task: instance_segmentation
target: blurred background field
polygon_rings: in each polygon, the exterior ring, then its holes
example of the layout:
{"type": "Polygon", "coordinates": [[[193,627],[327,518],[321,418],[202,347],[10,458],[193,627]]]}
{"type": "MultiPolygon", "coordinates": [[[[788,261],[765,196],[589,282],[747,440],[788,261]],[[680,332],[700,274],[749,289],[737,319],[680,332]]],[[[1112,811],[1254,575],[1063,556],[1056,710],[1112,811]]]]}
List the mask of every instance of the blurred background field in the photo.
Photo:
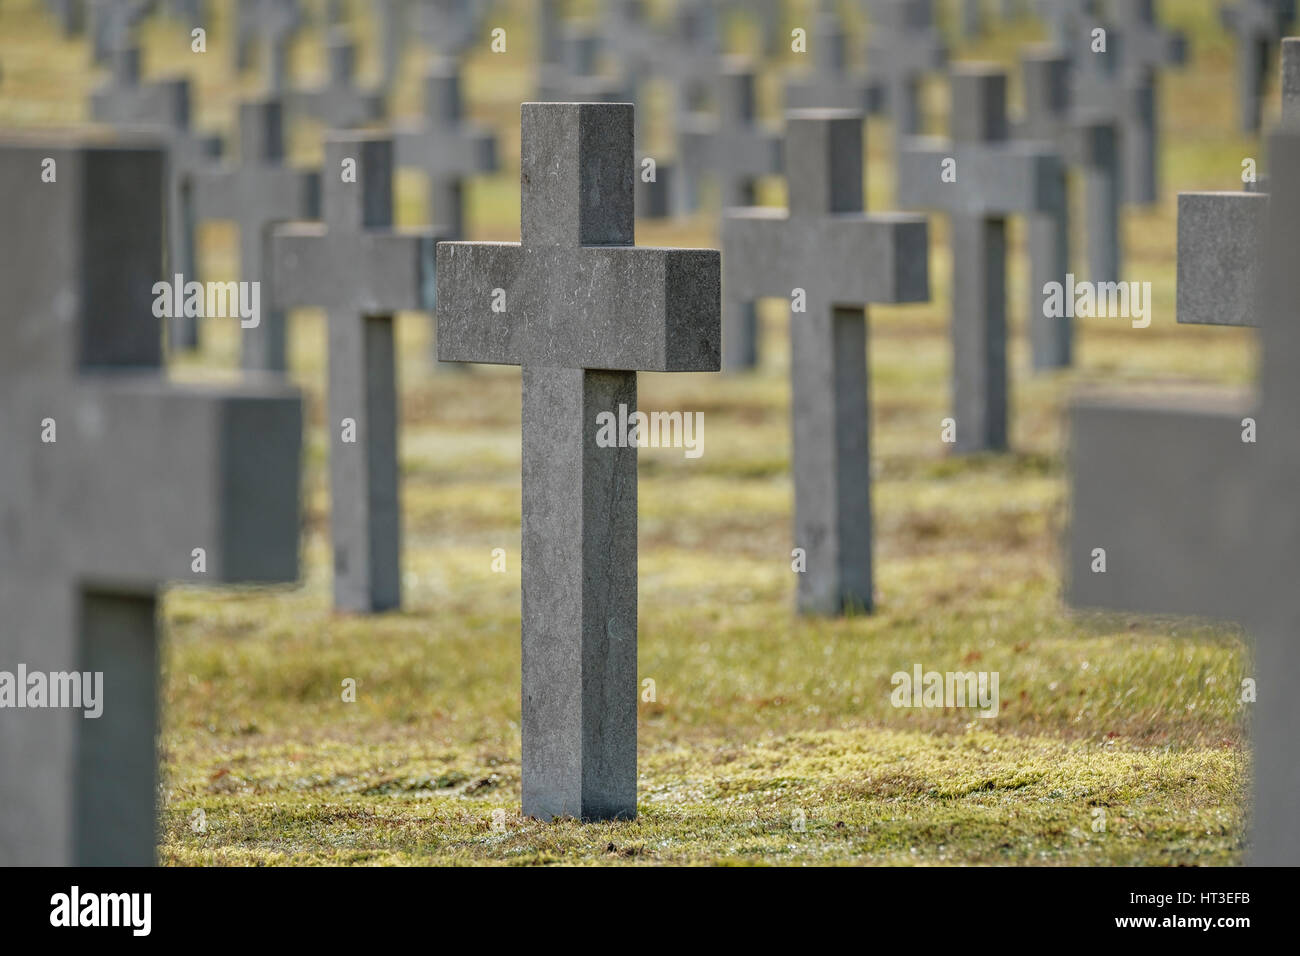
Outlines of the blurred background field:
{"type": "MultiPolygon", "coordinates": [[[[687,460],[679,448],[640,451],[640,679],[654,681],[655,700],[640,703],[640,818],[620,824],[537,823],[519,816],[519,370],[479,367],[464,375],[431,372],[427,315],[399,317],[404,609],[367,618],[331,612],[325,455],[323,318],[307,309],[293,315],[291,373],[308,400],[302,584],[294,588],[169,591],[165,603],[161,860],[170,863],[636,862],[1185,864],[1238,862],[1243,854],[1249,707],[1239,701],[1251,659],[1239,630],[1205,623],[1071,612],[1062,605],[1060,536],[1067,517],[1064,408],[1081,386],[1246,388],[1253,379],[1254,341],[1250,330],[1175,325],[1175,193],[1238,188],[1241,162],[1262,148],[1236,131],[1232,43],[1218,24],[1217,0],[1165,0],[1162,19],[1190,34],[1191,64],[1162,75],[1164,187],[1160,206],[1126,213],[1127,279],[1152,282],[1155,320],[1144,330],[1114,318],[1080,321],[1075,370],[1031,376],[1025,335],[1027,264],[1017,223],[1009,283],[1014,385],[1011,454],[952,459],[938,436],[948,410],[948,250],[943,218],[931,218],[931,303],[871,310],[869,336],[878,609],[871,616],[802,620],[793,615],[787,306],[764,305],[762,368],[748,376],[642,374],[640,407],[705,412],[704,457],[687,460]],[[1002,702],[993,720],[966,710],[894,709],[889,675],[917,664],[928,670],[998,671],[1002,702]],[[491,571],[493,548],[506,550],[507,573],[491,571]],[[357,681],[356,703],[340,700],[345,678],[357,681]]],[[[501,173],[475,183],[468,196],[469,239],[518,238],[518,108],[534,84],[532,6],[498,1],[488,25],[507,28],[508,53],[475,52],[466,63],[468,111],[500,136],[501,173]]],[[[98,79],[84,44],[61,40],[38,0],[0,2],[0,127],[81,123],[98,79]]],[[[232,78],[223,31],[229,5],[218,2],[207,55],[193,54],[179,26],[155,19],[143,31],[146,75],[184,71],[196,80],[197,126],[228,133],[239,97],[257,92],[256,77],[232,78]]],[[[235,377],[239,331],[232,321],[206,324],[203,352],[172,364],[175,379],[235,377]]],[[[954,50],[954,59],[997,59],[1012,68],[1014,105],[1020,47],[1043,37],[1037,21],[1024,18],[954,50]]],[[[715,216],[637,225],[640,244],[717,245],[715,216]]],[[[893,180],[890,126],[869,123],[869,207],[888,210],[893,180]]],[[[200,234],[204,279],[237,278],[234,226],[207,223],[200,234]]],[[[305,84],[322,73],[322,32],[312,27],[294,45],[293,77],[305,84]]],[[[398,223],[420,225],[426,208],[420,174],[398,175],[398,223]]],[[[394,116],[418,112],[420,58],[409,58],[397,89],[394,116]]],[[[365,79],[377,71],[366,3],[351,4],[365,79]]],[[[319,162],[319,129],[304,121],[291,131],[294,159],[319,162]]],[[[787,55],[764,72],[759,102],[774,121],[787,55]]],[[[947,89],[937,80],[925,92],[931,131],[945,130],[947,89]]],[[[812,3],[787,3],[787,28],[811,24],[812,3]]],[[[732,21],[732,48],[753,47],[752,27],[732,21]]],[[[764,183],[764,202],[783,203],[783,185],[764,183]]],[[[669,142],[662,124],[651,123],[651,145],[669,142]]],[[[853,3],[848,28],[864,29],[853,3]]]]}

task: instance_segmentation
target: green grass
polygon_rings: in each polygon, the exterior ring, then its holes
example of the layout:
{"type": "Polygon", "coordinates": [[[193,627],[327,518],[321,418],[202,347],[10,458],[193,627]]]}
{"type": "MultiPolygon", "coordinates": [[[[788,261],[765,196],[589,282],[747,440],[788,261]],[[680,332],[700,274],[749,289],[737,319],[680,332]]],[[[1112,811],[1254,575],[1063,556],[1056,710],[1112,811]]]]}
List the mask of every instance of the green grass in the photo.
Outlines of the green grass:
{"type": "MultiPolygon", "coordinates": [[[[1071,612],[1061,605],[1060,542],[1068,493],[1062,429],[1064,405],[1077,385],[1242,387],[1253,380],[1254,338],[1245,330],[1175,327],[1175,191],[1234,188],[1242,159],[1260,148],[1235,132],[1231,48],[1218,33],[1213,0],[1164,2],[1165,19],[1192,32],[1193,65],[1164,79],[1165,201],[1126,216],[1129,277],[1154,283],[1156,320],[1144,331],[1111,319],[1081,322],[1077,369],[1031,376],[1022,326],[1028,285],[1021,229],[1012,229],[1013,454],[955,461],[938,438],[948,407],[948,257],[944,221],[932,219],[932,303],[872,310],[870,332],[878,609],[872,616],[802,620],[793,614],[786,317],[779,303],[763,310],[764,363],[755,376],[641,375],[640,406],[706,412],[705,456],[687,461],[679,450],[643,450],[640,468],[640,679],[654,680],[655,700],[640,703],[640,818],[610,825],[541,824],[519,816],[519,382],[517,369],[477,369],[467,376],[430,373],[427,317],[399,317],[405,585],[402,612],[360,618],[331,613],[323,414],[324,334],[318,313],[294,316],[292,373],[308,399],[302,584],[291,588],[169,591],[164,602],[162,861],[167,863],[879,863],[1191,864],[1239,862],[1244,848],[1248,713],[1238,696],[1251,665],[1239,631],[1205,623],[1071,612]],[[894,709],[889,675],[919,663],[926,669],[998,671],[1003,706],[994,720],[963,710],[894,709]],[[493,548],[507,551],[507,573],[490,571],[493,548]],[[340,699],[344,679],[357,681],[356,703],[340,699]]],[[[83,49],[55,38],[34,0],[0,3],[0,124],[37,125],[78,122],[94,78],[83,49]]],[[[528,94],[531,32],[516,3],[506,17],[511,52],[473,57],[466,85],[473,113],[497,126],[507,168],[469,193],[473,238],[517,238],[518,102],[528,94]]],[[[148,28],[146,71],[188,68],[199,78],[199,125],[228,128],[238,96],[256,85],[231,83],[217,29],[207,58],[191,56],[180,31],[157,22],[148,28]]],[[[210,322],[203,355],[174,364],[177,379],[234,377],[236,330],[210,322]]],[[[892,186],[888,124],[869,124],[871,207],[887,209],[892,186]]],[[[682,224],[638,224],[640,242],[714,245],[713,222],[703,215],[682,224]]],[[[203,260],[210,277],[233,276],[237,256],[229,226],[203,228],[203,260]]],[[[1024,23],[958,55],[1006,60],[1038,30],[1024,23]]],[[[399,221],[417,225],[425,205],[419,176],[398,176],[399,221]]],[[[309,32],[294,51],[300,78],[319,68],[318,37],[309,32]]],[[[397,95],[399,115],[418,106],[418,63],[411,63],[397,95]]],[[[315,128],[293,130],[295,156],[319,159],[315,128]]],[[[946,94],[937,82],[926,93],[936,129],[942,128],[946,94]]],[[[761,90],[771,111],[780,77],[770,70],[761,90]]],[[[771,182],[764,198],[781,202],[781,183],[771,182]]]]}

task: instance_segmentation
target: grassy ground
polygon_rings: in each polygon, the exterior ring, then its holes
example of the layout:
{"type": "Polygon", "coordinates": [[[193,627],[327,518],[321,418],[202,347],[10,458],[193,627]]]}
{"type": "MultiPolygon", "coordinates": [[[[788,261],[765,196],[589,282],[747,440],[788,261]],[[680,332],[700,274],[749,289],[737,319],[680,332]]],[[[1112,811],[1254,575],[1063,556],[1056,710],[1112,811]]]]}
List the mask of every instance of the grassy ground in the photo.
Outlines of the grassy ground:
{"type": "MultiPolygon", "coordinates": [[[[1061,606],[1059,553],[1067,493],[1061,410],[1079,383],[1244,386],[1252,380],[1253,336],[1241,330],[1174,326],[1175,191],[1230,188],[1258,144],[1235,133],[1231,48],[1217,28],[1215,0],[1164,2],[1164,17],[1192,33],[1193,65],[1163,82],[1165,201],[1125,219],[1129,277],[1154,283],[1155,322],[1139,331],[1118,320],[1082,321],[1076,370],[1031,376],[1023,330],[1028,280],[1019,230],[1010,283],[1015,325],[1012,454],[951,460],[938,434],[948,407],[948,258],[943,220],[932,220],[932,303],[872,310],[870,325],[878,609],[872,616],[810,621],[793,616],[786,317],[780,303],[764,313],[764,364],[755,376],[642,375],[640,406],[706,412],[705,456],[687,461],[679,450],[642,450],[640,470],[640,678],[653,680],[656,700],[640,704],[640,816],[635,822],[593,826],[528,821],[519,815],[519,382],[517,370],[480,368],[465,376],[430,372],[428,317],[400,316],[405,589],[403,611],[363,619],[330,612],[323,412],[324,336],[319,314],[294,316],[292,373],[309,400],[302,584],[289,589],[170,590],[164,604],[162,860],[168,863],[672,862],[1185,864],[1238,862],[1243,850],[1247,716],[1238,696],[1250,662],[1238,631],[1186,621],[1076,614],[1061,606]],[[892,708],[890,674],[924,669],[998,671],[1003,705],[994,720],[966,711],[892,708]],[[494,547],[508,552],[507,573],[489,569],[494,547]],[[340,699],[344,679],[358,682],[355,703],[340,699]]],[[[0,4],[0,125],[80,122],[95,77],[83,47],[57,39],[33,0],[0,4]]],[[[517,10],[503,15],[509,53],[473,57],[466,86],[473,112],[499,129],[507,169],[471,190],[472,238],[517,238],[518,103],[528,95],[531,30],[517,10]]],[[[199,125],[227,129],[242,87],[228,77],[218,22],[211,54],[195,57],[178,28],[157,22],[146,30],[146,71],[187,68],[198,76],[199,125]]],[[[172,367],[178,379],[233,377],[237,344],[233,324],[210,323],[203,354],[172,367]]],[[[888,124],[869,124],[871,207],[886,209],[892,189],[888,124]]],[[[639,242],[714,245],[713,221],[704,215],[683,224],[639,226],[639,242]]],[[[234,234],[217,223],[203,228],[203,259],[209,278],[235,277],[234,234]]],[[[1039,30],[1023,22],[959,52],[960,58],[1010,59],[1039,30]]],[[[419,224],[425,204],[419,176],[399,176],[400,221],[419,224]]],[[[295,49],[295,69],[304,81],[321,67],[314,32],[295,49]]],[[[398,95],[399,115],[418,108],[418,64],[411,63],[398,95]]],[[[296,157],[319,158],[318,131],[304,124],[292,136],[296,157]]],[[[926,93],[936,130],[942,128],[947,96],[939,83],[926,93]]],[[[764,104],[775,110],[776,71],[764,78],[764,104]]],[[[764,187],[767,201],[781,202],[780,182],[764,187]]]]}

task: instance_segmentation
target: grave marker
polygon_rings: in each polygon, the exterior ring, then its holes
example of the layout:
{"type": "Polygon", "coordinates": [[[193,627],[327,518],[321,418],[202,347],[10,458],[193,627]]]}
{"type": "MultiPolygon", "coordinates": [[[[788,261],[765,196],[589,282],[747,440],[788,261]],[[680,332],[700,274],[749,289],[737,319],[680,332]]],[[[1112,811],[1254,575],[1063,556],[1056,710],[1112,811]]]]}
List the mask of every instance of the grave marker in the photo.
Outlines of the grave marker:
{"type": "Polygon", "coordinates": [[[432,310],[435,235],[431,231],[399,232],[392,229],[392,139],[378,134],[333,132],[326,136],[323,173],[323,222],[275,226],[270,237],[270,301],[273,308],[317,306],[325,310],[328,324],[328,423],[330,446],[331,529],[334,553],[334,592],[336,609],[361,613],[397,608],[400,603],[400,525],[397,446],[397,399],[392,316],[397,310],[432,310]],[[347,441],[344,419],[354,422],[354,441],[347,441]],[[342,181],[352,162],[355,166],[352,181],[342,181]]]}
{"type": "MultiPolygon", "coordinates": [[[[1118,282],[1122,271],[1120,208],[1121,175],[1119,166],[1118,131],[1112,119],[1072,109],[1069,81],[1070,61],[1061,49],[1038,46],[1029,48],[1022,56],[1024,116],[1016,128],[1017,138],[1049,142],[1082,173],[1087,241],[1088,278],[1094,282],[1118,282]]],[[[1043,285],[1035,275],[1031,283],[1031,301],[1041,299],[1043,285]]],[[[1064,270],[1048,278],[1064,282],[1064,270]]],[[[1031,249],[1040,248],[1036,236],[1029,239],[1031,249]]]]}
{"type": "Polygon", "coordinates": [[[0,670],[40,672],[102,672],[101,715],[87,719],[82,709],[6,709],[0,723],[0,865],[152,865],[155,857],[157,814],[158,591],[167,583],[288,582],[297,579],[302,405],[297,390],[272,382],[219,388],[171,385],[162,373],[161,342],[151,308],[162,259],[164,155],[156,145],[104,144],[83,137],[55,142],[47,133],[0,144],[0,262],[5,263],[5,305],[0,311],[0,447],[0,670]],[[41,183],[43,158],[56,159],[57,183],[41,183]],[[192,573],[192,552],[206,550],[206,573],[192,573]],[[43,441],[44,419],[54,420],[54,442],[43,441]]]}
{"type": "MultiPolygon", "coordinates": [[[[916,137],[905,142],[898,171],[899,202],[905,208],[931,208],[949,213],[953,265],[951,332],[953,349],[953,416],[957,423],[955,453],[1006,449],[1008,401],[1006,301],[1006,216],[1061,215],[1065,197],[1064,168],[1058,153],[1042,144],[1011,141],[1008,136],[1005,72],[983,64],[961,64],[952,71],[951,142],[932,137],[916,137]],[[956,178],[945,182],[945,165],[956,178]]],[[[1030,304],[1030,333],[1035,351],[1059,355],[1071,342],[1071,319],[1045,319],[1039,298],[1030,304]]],[[[1057,251],[1049,248],[1048,262],[1057,262],[1057,251]]]]}
{"type": "Polygon", "coordinates": [[[395,131],[394,136],[398,166],[417,167],[428,176],[430,208],[429,222],[441,224],[440,232],[456,238],[464,237],[464,185],[471,176],[494,172],[498,167],[495,135],[489,128],[464,118],[459,66],[454,60],[443,59],[431,64],[424,76],[424,107],[422,120],[417,124],[404,122],[395,131]]]}
{"type": "MultiPolygon", "coordinates": [[[[239,225],[240,281],[264,282],[268,228],[276,222],[318,218],[320,214],[320,173],[290,168],[285,161],[282,102],[277,98],[262,98],[239,105],[240,161],[197,173],[194,184],[195,211],[199,219],[232,219],[239,225]]],[[[283,372],[287,369],[287,324],[283,309],[264,308],[257,327],[241,328],[241,366],[248,370],[283,372]]]]}
{"type": "Polygon", "coordinates": [[[1294,320],[1294,250],[1300,246],[1300,131],[1277,132],[1271,139],[1274,179],[1264,236],[1255,316],[1260,327],[1260,386],[1256,406],[1212,404],[1201,398],[1177,403],[1094,398],[1076,401],[1071,410],[1072,503],[1067,558],[1067,598],[1074,605],[1147,613],[1203,615],[1242,622],[1255,637],[1254,671],[1258,697],[1252,704],[1254,800],[1252,864],[1293,866],[1300,863],[1300,819],[1295,812],[1295,794],[1300,788],[1300,761],[1295,758],[1294,733],[1300,722],[1300,697],[1292,691],[1300,672],[1299,624],[1293,599],[1295,566],[1300,558],[1300,514],[1294,506],[1295,476],[1300,473],[1300,424],[1293,413],[1300,401],[1294,367],[1300,356],[1300,328],[1294,320]],[[1257,422],[1256,441],[1243,441],[1243,415],[1257,422]],[[1098,547],[1105,551],[1105,573],[1091,571],[1098,547]]]}
{"type": "MultiPolygon", "coordinates": [[[[194,216],[191,195],[192,177],[220,155],[219,137],[199,135],[191,129],[190,88],[188,79],[176,78],[143,83],[140,76],[140,49],[132,44],[118,49],[113,56],[113,71],[110,81],[91,93],[91,116],[95,121],[110,124],[119,129],[135,129],[163,139],[167,146],[167,194],[166,275],[182,274],[188,282],[197,278],[194,216]]],[[[169,347],[175,350],[197,348],[199,343],[198,325],[196,317],[180,315],[169,320],[169,347]]]]}
{"type": "Polygon", "coordinates": [[[787,110],[817,108],[842,109],[864,112],[872,107],[872,88],[867,76],[851,68],[848,61],[847,37],[840,25],[832,0],[822,0],[813,27],[808,56],[812,61],[812,70],[803,70],[789,78],[785,85],[785,105],[787,110]]]}
{"type": "Polygon", "coordinates": [[[933,0],[874,0],[871,10],[871,29],[866,52],[867,75],[873,86],[872,102],[875,112],[885,112],[893,118],[896,151],[903,137],[922,132],[922,118],[920,102],[922,81],[927,73],[945,68],[947,60],[947,48],[934,22],[933,0]]]}
{"type": "Polygon", "coordinates": [[[755,92],[755,74],[749,61],[742,57],[724,57],[714,84],[715,115],[694,113],[681,119],[679,134],[681,165],[691,199],[690,208],[697,207],[699,181],[707,175],[717,183],[721,207],[753,205],[755,184],[761,176],[779,174],[781,167],[781,137],[778,131],[758,119],[755,92]]]}
{"type": "Polygon", "coordinates": [[[522,106],[521,243],[440,243],[437,255],[439,356],[442,360],[522,365],[523,811],[532,817],[629,818],[636,814],[637,636],[637,448],[598,445],[596,416],[601,412],[636,411],[636,370],[711,371],[719,369],[719,256],[716,251],[633,247],[634,108],[627,104],[526,104],[522,106]],[[496,289],[504,290],[506,312],[493,312],[496,289]]]}
{"type": "Polygon", "coordinates": [[[1296,14],[1295,0],[1236,0],[1235,4],[1226,4],[1219,9],[1222,25],[1235,35],[1237,50],[1237,66],[1240,127],[1244,132],[1254,133],[1260,130],[1263,99],[1270,71],[1269,62],[1280,39],[1296,14]]]}
{"type": "Polygon", "coordinates": [[[385,99],[382,90],[356,87],[356,46],[342,30],[331,30],[327,45],[328,74],[324,86],[290,93],[290,101],[295,109],[318,120],[329,129],[334,130],[361,126],[380,119],[385,115],[385,99]]]}
{"type": "Polygon", "coordinates": [[[790,210],[761,207],[728,210],[723,218],[725,348],[731,350],[734,324],[751,319],[737,308],[759,297],[789,297],[795,287],[805,290],[807,312],[790,316],[795,527],[794,546],[807,552],[806,572],[798,575],[798,607],[801,613],[839,614],[850,608],[873,608],[867,368],[865,306],[871,303],[921,302],[928,298],[928,232],[924,216],[864,213],[863,115],[851,111],[811,110],[786,113],[786,153],[790,210]]]}

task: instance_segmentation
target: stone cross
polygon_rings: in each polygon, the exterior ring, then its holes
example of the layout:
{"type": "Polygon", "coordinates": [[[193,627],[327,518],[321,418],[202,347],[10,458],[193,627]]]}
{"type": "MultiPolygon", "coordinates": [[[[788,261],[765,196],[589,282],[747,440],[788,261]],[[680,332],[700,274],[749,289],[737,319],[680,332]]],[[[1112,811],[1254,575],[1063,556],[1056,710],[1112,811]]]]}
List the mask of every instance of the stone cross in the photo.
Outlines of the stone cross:
{"type": "Polygon", "coordinates": [[[1220,10],[1221,23],[1236,36],[1240,128],[1246,133],[1257,133],[1261,125],[1262,104],[1270,69],[1269,62],[1275,48],[1296,14],[1296,0],[1238,0],[1234,5],[1224,5],[1220,10]]]}
{"type": "Polygon", "coordinates": [[[1255,636],[1252,678],[1257,696],[1250,701],[1254,741],[1254,810],[1251,861],[1257,865],[1300,865],[1300,820],[1295,811],[1295,794],[1300,791],[1300,762],[1295,755],[1295,732],[1300,723],[1300,696],[1293,691],[1300,674],[1300,624],[1294,599],[1294,569],[1300,560],[1300,513],[1294,505],[1296,475],[1300,473],[1300,425],[1294,413],[1300,398],[1294,367],[1300,359],[1300,328],[1295,321],[1295,250],[1300,247],[1300,131],[1289,129],[1272,136],[1273,181],[1265,230],[1259,246],[1260,282],[1253,300],[1260,332],[1260,388],[1255,406],[1214,404],[1201,399],[1134,403],[1099,397],[1075,402],[1071,410],[1073,476],[1066,593],[1071,605],[1150,613],[1202,615],[1239,621],[1255,636]]]}
{"type": "Polygon", "coordinates": [[[155,8],[156,0],[90,0],[89,17],[91,25],[92,55],[96,64],[108,61],[118,51],[135,45],[134,36],[137,27],[155,8]]]}
{"type": "MultiPolygon", "coordinates": [[[[297,390],[271,382],[217,388],[170,385],[165,378],[152,289],[161,274],[165,158],[156,145],[53,138],[46,133],[0,143],[0,262],[5,263],[5,304],[0,313],[0,448],[0,670],[75,674],[62,689],[90,691],[101,673],[97,718],[84,716],[90,706],[4,710],[0,723],[0,865],[152,865],[157,837],[158,592],[166,583],[287,582],[297,579],[302,409],[297,390]],[[54,159],[57,182],[41,182],[46,157],[54,159]]],[[[32,684],[18,691],[31,700],[32,684]]]]}
{"type": "Polygon", "coordinates": [[[541,62],[539,72],[539,97],[542,102],[635,102],[635,84],[630,77],[600,74],[598,61],[603,41],[600,33],[587,25],[565,24],[559,30],[559,60],[555,62],[541,62]]]}
{"type": "Polygon", "coordinates": [[[863,114],[836,110],[807,110],[786,113],[786,169],[790,205],[788,211],[765,207],[727,210],[723,218],[725,348],[729,350],[736,322],[750,320],[735,307],[761,297],[791,297],[795,289],[804,292],[806,312],[790,315],[793,460],[795,492],[794,545],[806,553],[806,571],[798,575],[798,608],[802,613],[839,614],[848,609],[873,609],[869,440],[865,305],[872,303],[918,302],[928,299],[928,230],[924,216],[864,213],[863,114]]]}
{"type": "Polygon", "coordinates": [[[663,41],[650,19],[645,0],[612,0],[606,6],[601,22],[601,39],[620,66],[636,84],[654,71],[663,41]]]}
{"type": "MultiPolygon", "coordinates": [[[[1256,307],[1255,294],[1264,257],[1262,247],[1268,203],[1267,186],[1262,177],[1254,190],[1241,192],[1185,192],[1178,195],[1177,246],[1177,322],[1189,324],[1255,326],[1256,307]]],[[[1300,129],[1300,38],[1285,38],[1282,45],[1282,127],[1291,130],[1300,129]]]]}
{"type": "MultiPolygon", "coordinates": [[[[191,128],[190,89],[188,79],[178,78],[141,83],[140,49],[131,43],[114,51],[112,79],[91,93],[91,118],[121,129],[136,129],[164,139],[168,153],[166,217],[166,275],[182,274],[186,281],[197,280],[194,213],[191,198],[192,176],[220,155],[220,138],[197,134],[191,128]]],[[[172,316],[168,324],[170,348],[175,350],[195,349],[199,344],[198,325],[195,316],[172,316]]]]}
{"type": "Polygon", "coordinates": [[[489,128],[464,118],[459,66],[453,59],[440,59],[429,66],[424,75],[424,114],[421,122],[398,125],[394,135],[398,166],[419,168],[428,176],[430,208],[429,222],[441,224],[440,232],[460,239],[465,233],[463,203],[464,184],[470,177],[496,171],[498,167],[495,135],[489,128]]]}
{"type": "Polygon", "coordinates": [[[342,129],[360,126],[381,119],[385,113],[385,98],[382,90],[361,88],[355,85],[356,75],[356,47],[343,30],[330,30],[327,48],[328,72],[325,86],[290,93],[290,101],[295,109],[318,120],[329,129],[342,129]]]}
{"type": "MultiPolygon", "coordinates": [[[[1087,244],[1088,278],[1094,282],[1118,282],[1122,271],[1121,227],[1121,175],[1119,166],[1118,131],[1113,119],[1072,109],[1069,80],[1070,60],[1061,49],[1044,46],[1028,47],[1022,56],[1024,115],[1016,127],[1017,138],[1049,142],[1082,173],[1087,244]]],[[[1040,276],[1032,276],[1031,302],[1041,297],[1040,276]]],[[[1040,248],[1035,236],[1030,237],[1030,249],[1040,248]]],[[[1051,278],[1064,282],[1064,271],[1051,278]]]]}
{"type": "MultiPolygon", "coordinates": [[[[195,211],[199,219],[232,219],[238,224],[240,256],[240,281],[264,283],[268,229],[276,222],[320,218],[320,172],[293,169],[286,164],[283,135],[283,112],[281,100],[271,97],[246,102],[239,106],[240,161],[196,173],[194,184],[195,211]]],[[[258,326],[240,329],[242,367],[249,370],[283,372],[287,369],[287,324],[283,310],[263,307],[258,326]]]]}
{"type": "Polygon", "coordinates": [[[408,0],[376,0],[375,6],[376,26],[380,52],[382,88],[386,91],[391,91],[399,76],[402,62],[408,45],[411,18],[408,0]]]}
{"type": "Polygon", "coordinates": [[[814,22],[808,56],[812,61],[812,69],[800,71],[785,83],[785,109],[831,108],[865,112],[872,106],[871,85],[866,76],[851,68],[848,61],[848,42],[831,0],[823,0],[814,22]]]}
{"type": "MultiPolygon", "coordinates": [[[[905,208],[933,208],[949,213],[953,273],[951,329],[953,352],[953,393],[956,434],[954,452],[1006,449],[1008,408],[1006,296],[1007,215],[1061,215],[1065,200],[1064,166],[1057,151],[1041,143],[1010,141],[1006,104],[1007,75],[1002,70],[979,64],[962,64],[952,69],[951,141],[919,136],[904,143],[898,173],[899,204],[905,208]]],[[[1034,349],[1049,354],[1068,351],[1071,338],[1070,319],[1045,319],[1039,296],[1030,302],[1030,334],[1034,349]]],[[[1049,250],[1048,262],[1059,261],[1057,250],[1049,250]]]]}
{"type": "Polygon", "coordinates": [[[597,415],[636,413],[636,371],[713,371],[719,368],[720,308],[719,255],[716,251],[633,247],[634,109],[630,104],[528,104],[522,106],[521,187],[521,243],[440,243],[437,256],[439,358],[522,366],[522,670],[522,782],[524,814],[545,819],[566,815],[581,819],[632,818],[636,812],[637,661],[637,448],[599,442],[597,415]]]}
{"type": "Polygon", "coordinates": [[[234,15],[234,41],[231,46],[236,70],[241,71],[251,63],[253,49],[259,42],[263,44],[268,92],[278,94],[288,91],[288,59],[289,49],[294,37],[304,24],[304,17],[299,0],[237,0],[234,15]]]}
{"type": "Polygon", "coordinates": [[[490,4],[479,0],[417,0],[416,30],[421,39],[441,57],[459,57],[472,47],[479,39],[490,4]]]}
{"type": "Polygon", "coordinates": [[[657,66],[671,86],[671,114],[676,122],[691,113],[700,110],[716,80],[722,48],[721,33],[717,6],[710,0],[681,0],[675,9],[667,36],[658,49],[657,66]]]}
{"type": "Polygon", "coordinates": [[[434,235],[431,231],[399,232],[392,229],[392,138],[373,133],[333,132],[326,136],[323,174],[323,223],[295,223],[274,227],[270,241],[271,307],[318,306],[325,310],[328,326],[328,400],[335,606],[340,610],[365,613],[396,608],[400,603],[400,516],[398,496],[397,411],[392,314],[400,310],[432,310],[434,235]]]}
{"type": "Polygon", "coordinates": [[[1075,98],[1082,109],[1116,119],[1120,130],[1121,166],[1124,178],[1124,202],[1150,204],[1158,201],[1160,160],[1158,70],[1166,65],[1186,62],[1186,38],[1180,33],[1164,30],[1156,23],[1153,0],[1119,0],[1111,5],[1117,26],[1108,32],[1106,53],[1091,53],[1088,36],[1078,37],[1075,98]]]}
{"type": "Polygon", "coordinates": [[[896,149],[903,138],[922,131],[921,84],[925,74],[945,68],[948,51],[934,21],[933,0],[874,0],[871,10],[871,30],[866,53],[867,75],[873,86],[872,102],[875,112],[886,112],[893,118],[896,149]]]}
{"type": "Polygon", "coordinates": [[[1072,59],[1082,47],[1081,30],[1084,26],[1083,19],[1096,16],[1097,10],[1097,0],[1037,0],[1039,15],[1047,24],[1051,44],[1072,59]]]}
{"type": "Polygon", "coordinates": [[[781,169],[781,134],[758,119],[755,92],[755,74],[749,61],[743,57],[729,56],[723,58],[714,86],[715,115],[693,113],[681,119],[679,131],[682,170],[690,196],[689,208],[696,208],[699,182],[704,177],[711,177],[718,184],[721,207],[754,205],[755,183],[761,176],[778,174],[781,169]]]}
{"type": "Polygon", "coordinates": [[[71,38],[81,35],[85,30],[86,9],[84,0],[46,0],[46,6],[51,17],[55,19],[64,38],[71,38]]]}

